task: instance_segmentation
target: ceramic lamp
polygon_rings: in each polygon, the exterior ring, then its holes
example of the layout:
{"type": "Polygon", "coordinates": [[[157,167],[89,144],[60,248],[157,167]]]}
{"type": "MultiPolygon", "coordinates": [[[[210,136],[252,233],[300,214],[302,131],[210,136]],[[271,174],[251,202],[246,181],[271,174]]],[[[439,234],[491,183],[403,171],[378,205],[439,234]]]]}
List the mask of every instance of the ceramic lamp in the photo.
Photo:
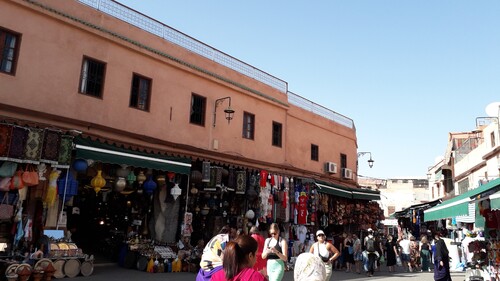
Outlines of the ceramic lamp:
{"type": "Polygon", "coordinates": [[[102,176],[102,171],[98,169],[97,174],[91,181],[91,185],[96,193],[97,193],[106,185],[106,181],[102,176]]]}

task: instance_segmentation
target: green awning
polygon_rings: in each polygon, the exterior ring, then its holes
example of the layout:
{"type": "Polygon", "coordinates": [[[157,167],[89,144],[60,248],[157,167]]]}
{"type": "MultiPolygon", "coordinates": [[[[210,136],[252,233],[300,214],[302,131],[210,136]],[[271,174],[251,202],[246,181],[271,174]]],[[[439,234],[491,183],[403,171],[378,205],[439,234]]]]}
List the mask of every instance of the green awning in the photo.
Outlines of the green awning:
{"type": "Polygon", "coordinates": [[[124,148],[114,145],[97,141],[94,141],[88,138],[77,137],[74,141],[76,145],[76,159],[91,159],[100,162],[114,164],[124,164],[135,167],[145,168],[149,168],[157,170],[168,171],[189,175],[191,168],[191,160],[187,158],[170,157],[163,155],[143,152],[124,148]]]}
{"type": "Polygon", "coordinates": [[[444,201],[440,204],[434,207],[424,211],[424,221],[432,221],[441,219],[450,218],[463,215],[469,215],[468,210],[468,205],[471,200],[478,196],[483,195],[488,195],[500,189],[500,178],[498,178],[480,186],[463,194],[457,196],[451,199],[444,201]]]}
{"type": "Polygon", "coordinates": [[[500,210],[500,192],[497,192],[489,196],[490,199],[490,208],[493,210],[500,210]]]}
{"type": "Polygon", "coordinates": [[[353,192],[353,199],[368,200],[380,200],[380,191],[365,189],[355,188],[357,189],[353,189],[352,194],[353,192]]]}
{"type": "Polygon", "coordinates": [[[320,181],[315,181],[316,187],[317,185],[318,192],[329,194],[340,197],[351,199],[353,198],[351,188],[331,183],[328,183],[320,181]]]}
{"type": "Polygon", "coordinates": [[[321,181],[314,181],[317,187],[319,192],[330,194],[336,196],[350,199],[369,200],[380,200],[380,193],[379,191],[357,188],[353,188],[340,185],[332,183],[328,183],[321,181]]]}

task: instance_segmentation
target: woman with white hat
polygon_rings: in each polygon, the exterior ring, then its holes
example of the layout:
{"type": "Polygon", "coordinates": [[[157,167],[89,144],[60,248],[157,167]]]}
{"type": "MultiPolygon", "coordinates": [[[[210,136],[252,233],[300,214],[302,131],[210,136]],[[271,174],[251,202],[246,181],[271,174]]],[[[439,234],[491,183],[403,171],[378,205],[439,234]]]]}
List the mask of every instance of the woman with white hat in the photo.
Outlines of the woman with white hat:
{"type": "Polygon", "coordinates": [[[325,281],[330,280],[332,273],[332,265],[335,260],[340,256],[339,250],[331,243],[326,241],[326,237],[324,232],[321,230],[316,231],[317,242],[312,245],[309,252],[320,257],[324,263],[326,272],[325,281]]]}

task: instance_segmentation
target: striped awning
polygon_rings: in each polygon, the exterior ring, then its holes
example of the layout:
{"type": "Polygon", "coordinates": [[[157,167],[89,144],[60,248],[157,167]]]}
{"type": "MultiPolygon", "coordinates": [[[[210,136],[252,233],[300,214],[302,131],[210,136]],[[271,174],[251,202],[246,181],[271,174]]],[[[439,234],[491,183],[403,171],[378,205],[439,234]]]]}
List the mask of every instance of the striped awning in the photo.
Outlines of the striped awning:
{"type": "Polygon", "coordinates": [[[498,178],[480,186],[474,189],[468,191],[451,199],[444,201],[440,204],[432,208],[428,209],[424,211],[424,221],[432,221],[442,219],[455,217],[460,216],[469,216],[469,203],[474,200],[481,196],[489,196],[496,191],[500,190],[500,178],[498,178]]]}

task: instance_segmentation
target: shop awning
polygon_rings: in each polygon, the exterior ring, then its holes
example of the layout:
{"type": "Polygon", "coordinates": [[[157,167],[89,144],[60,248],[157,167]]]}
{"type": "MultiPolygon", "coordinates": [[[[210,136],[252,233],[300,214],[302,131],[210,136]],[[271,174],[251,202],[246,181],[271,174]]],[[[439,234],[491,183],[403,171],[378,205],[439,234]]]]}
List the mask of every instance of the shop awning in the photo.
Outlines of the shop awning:
{"type": "Polygon", "coordinates": [[[329,194],[340,197],[351,199],[353,198],[351,188],[338,185],[332,183],[328,183],[320,181],[315,181],[315,183],[318,189],[318,192],[329,194]]]}
{"type": "Polygon", "coordinates": [[[365,189],[353,189],[352,194],[353,192],[353,199],[370,200],[380,200],[380,191],[365,189]]]}
{"type": "Polygon", "coordinates": [[[500,191],[495,193],[491,195],[490,196],[490,208],[493,210],[500,210],[500,191]]]}
{"type": "Polygon", "coordinates": [[[424,221],[431,221],[459,216],[469,215],[469,202],[474,199],[478,196],[483,195],[489,195],[494,192],[500,190],[500,178],[491,181],[476,188],[468,191],[451,199],[444,201],[440,204],[434,207],[424,211],[424,221]]]}
{"type": "Polygon", "coordinates": [[[441,199],[438,199],[433,201],[416,204],[397,212],[393,213],[393,217],[395,218],[406,217],[410,217],[412,211],[425,210],[437,205],[437,204],[441,203],[441,199]]]}
{"type": "Polygon", "coordinates": [[[378,191],[365,189],[355,188],[348,187],[332,183],[328,183],[321,181],[314,181],[317,187],[319,192],[325,193],[340,197],[352,199],[369,200],[380,200],[380,192],[378,191]]]}
{"type": "Polygon", "coordinates": [[[90,159],[101,162],[113,164],[124,164],[135,167],[147,168],[184,174],[190,174],[191,166],[191,160],[186,158],[170,157],[162,155],[133,150],[120,147],[110,144],[92,140],[88,138],[77,137],[74,141],[76,149],[76,159],[90,159]]]}

